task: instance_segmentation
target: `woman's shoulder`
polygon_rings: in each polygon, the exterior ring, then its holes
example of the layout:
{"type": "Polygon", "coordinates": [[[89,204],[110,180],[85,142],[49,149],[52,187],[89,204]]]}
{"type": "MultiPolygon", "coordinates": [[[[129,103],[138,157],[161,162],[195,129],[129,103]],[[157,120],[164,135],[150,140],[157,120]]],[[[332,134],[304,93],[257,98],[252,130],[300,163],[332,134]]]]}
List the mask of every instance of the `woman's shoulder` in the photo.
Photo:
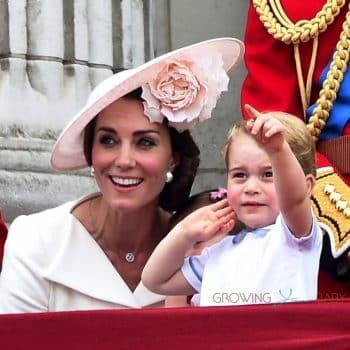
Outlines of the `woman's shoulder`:
{"type": "Polygon", "coordinates": [[[14,220],[10,226],[10,231],[21,226],[25,226],[29,229],[34,225],[38,227],[45,225],[55,224],[56,222],[60,222],[63,218],[69,214],[71,209],[75,206],[76,201],[70,201],[56,207],[43,210],[43,211],[38,212],[27,215],[21,215],[14,219],[14,220]]]}
{"type": "Polygon", "coordinates": [[[95,194],[90,194],[74,200],[68,201],[62,204],[52,208],[45,209],[45,210],[27,215],[21,215],[16,218],[10,226],[10,230],[13,230],[13,227],[16,227],[24,225],[29,225],[28,228],[35,227],[37,228],[45,226],[46,227],[53,226],[57,229],[57,224],[62,223],[63,220],[72,219],[71,212],[81,203],[87,200],[92,197],[98,195],[94,193],[95,194]]]}
{"type": "Polygon", "coordinates": [[[82,200],[80,199],[64,203],[56,207],[47,209],[39,212],[27,215],[19,215],[10,225],[6,244],[10,247],[19,247],[24,250],[32,249],[37,250],[39,246],[44,249],[49,249],[50,246],[56,246],[69,232],[74,225],[72,225],[76,220],[71,213],[72,209],[82,200]]]}
{"type": "Polygon", "coordinates": [[[28,215],[22,215],[17,217],[12,223],[9,228],[8,236],[5,243],[5,253],[4,258],[10,261],[23,265],[24,264],[37,271],[42,271],[48,268],[54,259],[67,243],[70,237],[75,236],[79,233],[78,230],[85,230],[79,222],[72,214],[74,207],[85,198],[64,203],[56,207],[28,215]]]}

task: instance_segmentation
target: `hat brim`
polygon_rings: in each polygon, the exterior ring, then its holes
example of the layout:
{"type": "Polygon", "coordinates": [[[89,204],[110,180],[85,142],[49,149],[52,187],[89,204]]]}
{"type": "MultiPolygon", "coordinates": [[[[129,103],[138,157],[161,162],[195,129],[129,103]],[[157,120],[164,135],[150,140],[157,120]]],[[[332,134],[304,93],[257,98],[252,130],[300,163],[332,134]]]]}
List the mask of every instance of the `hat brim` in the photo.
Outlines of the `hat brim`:
{"type": "Polygon", "coordinates": [[[63,171],[68,170],[75,170],[84,168],[88,166],[84,154],[83,144],[84,140],[84,130],[88,123],[104,109],[109,105],[130,92],[140,87],[152,79],[158,71],[159,63],[171,58],[176,58],[184,55],[188,53],[195,54],[203,53],[204,56],[210,52],[219,52],[222,56],[224,69],[229,72],[241,61],[244,53],[244,45],[240,40],[233,38],[217,38],[198,43],[172,51],[151,60],[133,69],[126,70],[111,76],[98,85],[92,92],[89,99],[86,104],[74,117],[62,132],[58,138],[51,154],[51,164],[54,169],[63,171]]]}

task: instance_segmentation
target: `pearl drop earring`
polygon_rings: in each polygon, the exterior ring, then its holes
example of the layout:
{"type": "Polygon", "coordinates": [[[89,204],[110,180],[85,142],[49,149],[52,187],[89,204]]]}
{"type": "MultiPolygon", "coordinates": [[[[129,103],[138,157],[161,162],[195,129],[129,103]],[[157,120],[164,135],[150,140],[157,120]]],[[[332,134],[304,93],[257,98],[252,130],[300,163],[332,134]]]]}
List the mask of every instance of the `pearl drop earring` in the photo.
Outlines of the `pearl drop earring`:
{"type": "Polygon", "coordinates": [[[165,182],[167,183],[171,183],[169,182],[173,181],[173,175],[171,171],[167,171],[166,175],[166,179],[165,182]]]}
{"type": "Polygon", "coordinates": [[[93,178],[95,175],[95,171],[94,167],[91,166],[90,169],[90,174],[93,178]]]}

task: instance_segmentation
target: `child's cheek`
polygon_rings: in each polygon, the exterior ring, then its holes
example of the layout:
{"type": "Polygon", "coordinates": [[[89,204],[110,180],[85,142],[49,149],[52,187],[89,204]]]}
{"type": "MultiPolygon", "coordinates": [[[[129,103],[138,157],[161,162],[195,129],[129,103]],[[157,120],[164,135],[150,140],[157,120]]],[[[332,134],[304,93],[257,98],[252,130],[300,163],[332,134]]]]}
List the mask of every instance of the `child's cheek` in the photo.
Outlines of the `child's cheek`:
{"type": "Polygon", "coordinates": [[[229,185],[227,189],[228,191],[227,196],[230,207],[231,207],[235,210],[237,207],[238,197],[238,193],[237,193],[230,188],[230,186],[229,185]]]}

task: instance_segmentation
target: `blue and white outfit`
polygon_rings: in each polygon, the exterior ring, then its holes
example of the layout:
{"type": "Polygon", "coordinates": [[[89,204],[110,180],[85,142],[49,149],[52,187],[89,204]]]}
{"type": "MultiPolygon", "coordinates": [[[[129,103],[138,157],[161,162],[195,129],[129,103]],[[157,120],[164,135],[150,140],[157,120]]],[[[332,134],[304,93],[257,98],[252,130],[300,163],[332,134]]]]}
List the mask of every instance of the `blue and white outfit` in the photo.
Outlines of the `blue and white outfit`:
{"type": "Polygon", "coordinates": [[[203,250],[202,255],[187,257],[181,270],[184,276],[194,289],[200,293],[200,306],[238,305],[251,304],[274,303],[313,300],[317,299],[317,281],[322,243],[322,233],[319,225],[314,216],[311,232],[307,237],[296,238],[289,230],[282,216],[280,214],[274,224],[248,232],[244,230],[234,236],[228,236],[218,243],[203,250]]]}

